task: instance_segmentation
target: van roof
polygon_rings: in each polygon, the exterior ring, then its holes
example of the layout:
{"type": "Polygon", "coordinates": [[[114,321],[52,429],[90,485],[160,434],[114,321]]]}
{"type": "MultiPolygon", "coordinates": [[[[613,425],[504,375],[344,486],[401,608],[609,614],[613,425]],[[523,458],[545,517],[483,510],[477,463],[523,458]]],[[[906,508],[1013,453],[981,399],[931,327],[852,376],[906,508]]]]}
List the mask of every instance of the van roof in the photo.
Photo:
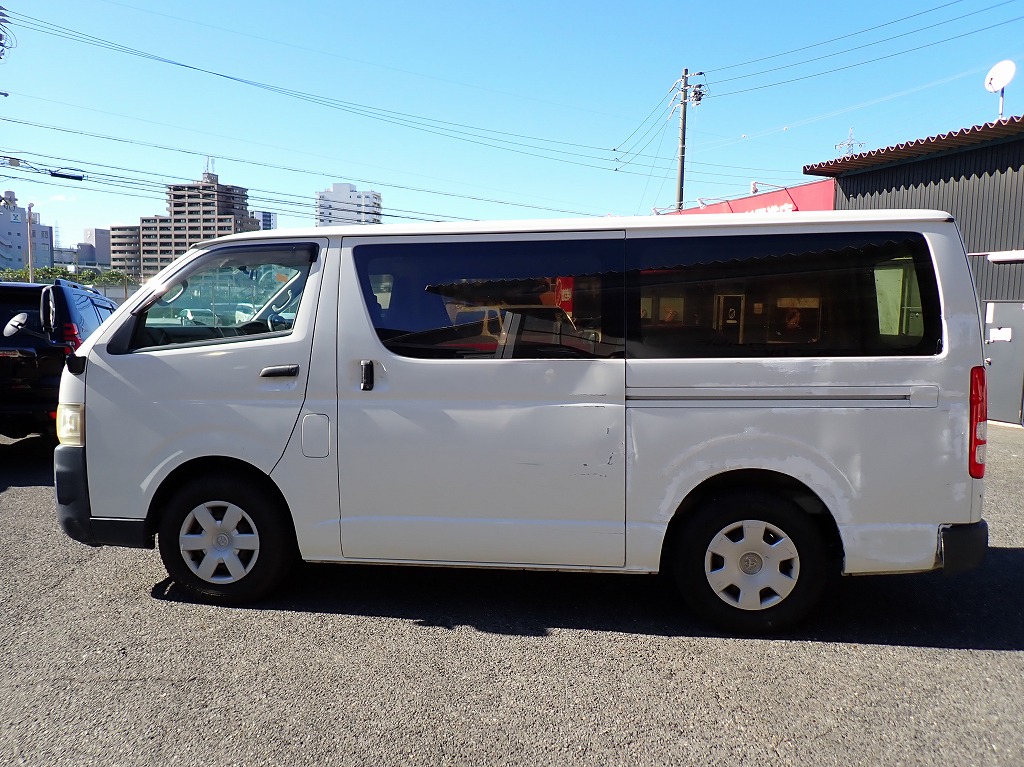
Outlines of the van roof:
{"type": "MultiPolygon", "coordinates": [[[[612,216],[589,218],[440,222],[360,225],[355,224],[268,230],[234,234],[218,238],[216,242],[253,239],[344,236],[354,237],[381,236],[577,231],[611,231],[623,229],[677,229],[752,226],[777,226],[839,223],[848,224],[869,224],[953,221],[950,213],[934,210],[910,209],[896,210],[820,211],[775,213],[762,212],[748,213],[642,216],[612,216]]],[[[196,245],[205,246],[215,241],[207,240],[196,245]]]]}

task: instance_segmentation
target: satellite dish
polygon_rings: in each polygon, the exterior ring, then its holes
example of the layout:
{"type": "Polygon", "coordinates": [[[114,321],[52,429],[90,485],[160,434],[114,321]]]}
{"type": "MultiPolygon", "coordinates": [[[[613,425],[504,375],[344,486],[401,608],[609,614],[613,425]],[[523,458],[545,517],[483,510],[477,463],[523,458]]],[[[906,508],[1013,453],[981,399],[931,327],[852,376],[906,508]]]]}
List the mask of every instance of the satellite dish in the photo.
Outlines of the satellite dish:
{"type": "Polygon", "coordinates": [[[1014,62],[1009,60],[1004,60],[993,66],[987,75],[985,81],[985,85],[986,89],[993,93],[1000,93],[999,116],[999,120],[1003,120],[1004,92],[1005,86],[1011,81],[1015,73],[1016,68],[1014,62]]]}
{"type": "Polygon", "coordinates": [[[1016,67],[1013,61],[1009,60],[1005,60],[998,63],[992,67],[986,76],[985,81],[985,86],[988,91],[994,93],[1001,91],[1014,78],[1016,67]]]}

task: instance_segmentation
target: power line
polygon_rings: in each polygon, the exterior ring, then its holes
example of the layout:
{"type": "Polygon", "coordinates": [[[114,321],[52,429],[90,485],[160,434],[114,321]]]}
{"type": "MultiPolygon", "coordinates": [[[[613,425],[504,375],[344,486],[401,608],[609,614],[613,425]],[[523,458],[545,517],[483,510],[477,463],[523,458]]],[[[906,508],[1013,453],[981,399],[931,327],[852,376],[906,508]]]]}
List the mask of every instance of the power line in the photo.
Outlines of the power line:
{"type": "MultiPolygon", "coordinates": [[[[215,157],[221,160],[271,169],[306,175],[331,176],[320,169],[314,170],[276,164],[202,151],[193,150],[112,136],[0,116],[0,121],[118,143],[140,146],[199,157],[215,157]]],[[[399,184],[368,180],[341,174],[332,174],[349,178],[356,183],[454,198],[572,215],[586,216],[591,214],[574,211],[514,202],[479,196],[461,194],[399,184]]]]}
{"type": "Polygon", "coordinates": [[[1024,16],[1019,16],[1014,18],[947,38],[872,59],[807,75],[792,78],[785,80],[718,94],[710,94],[708,98],[718,98],[762,90],[818,77],[870,64],[915,52],[993,29],[1022,20],[1024,16]]]}
{"type": "MultiPolygon", "coordinates": [[[[195,183],[191,180],[175,179],[173,184],[110,174],[91,173],[76,185],[59,185],[81,190],[81,182],[108,188],[91,190],[114,194],[110,189],[127,190],[134,192],[153,192],[149,194],[120,194],[143,199],[166,200],[167,186],[195,183]]],[[[296,195],[256,189],[247,189],[247,199],[249,203],[268,203],[278,208],[277,213],[304,213],[311,216],[319,209],[314,201],[296,195]],[[278,196],[263,197],[249,192],[260,192],[278,196]]],[[[389,207],[380,212],[382,218],[422,221],[453,220],[473,220],[464,217],[433,214],[425,212],[389,207]]],[[[359,212],[363,209],[355,204],[336,202],[334,211],[339,214],[359,212]]],[[[47,170],[23,161],[17,168],[25,168],[26,172],[51,175],[47,170]]],[[[339,218],[340,221],[360,222],[358,218],[339,218]]],[[[32,183],[52,184],[32,179],[32,183]]],[[[17,178],[6,174],[3,178],[17,178]]]]}
{"type": "Polygon", "coordinates": [[[965,19],[971,16],[990,11],[996,8],[1013,3],[1019,0],[1003,0],[1005,1],[963,15],[871,42],[786,65],[771,68],[755,72],[717,80],[717,84],[755,77],[774,72],[792,68],[850,53],[889,42],[965,19]]]}
{"type": "MultiPolygon", "coordinates": [[[[128,115],[107,110],[102,110],[52,99],[43,98],[34,94],[16,93],[18,96],[51,104],[58,104],[89,112],[155,125],[222,139],[236,143],[241,143],[268,149],[300,154],[338,162],[347,162],[349,161],[326,155],[300,150],[293,147],[283,147],[272,144],[244,139],[234,135],[219,134],[208,131],[197,130],[195,126],[182,126],[140,118],[136,115],[128,115]]],[[[397,184],[353,178],[352,180],[373,185],[382,184],[386,187],[404,188],[397,184]]],[[[525,203],[508,202],[509,205],[521,206],[525,207],[525,203]]],[[[321,170],[308,172],[318,175],[327,175],[321,170]]],[[[206,156],[215,156],[207,150],[201,153],[206,156]]],[[[430,193],[437,193],[437,190],[421,190],[430,193]]],[[[50,127],[55,130],[63,130],[54,125],[50,127]]],[[[339,175],[350,177],[349,173],[339,175]]],[[[455,193],[449,193],[453,196],[459,196],[455,193]]],[[[536,207],[543,210],[541,206],[536,207]]]]}
{"type": "Polygon", "coordinates": [[[633,137],[651,118],[655,113],[666,111],[665,101],[674,95],[676,87],[679,81],[678,79],[669,89],[661,99],[658,104],[644,119],[623,141],[618,143],[612,150],[614,152],[628,152],[629,148],[623,149],[619,149],[625,144],[629,142],[633,137]]]}
{"type": "Polygon", "coordinates": [[[913,18],[935,12],[944,8],[964,2],[964,0],[954,0],[945,4],[881,24],[811,44],[786,51],[761,57],[743,62],[705,71],[720,72],[790,55],[826,45],[873,31],[891,26],[913,18]]]}
{"type": "MultiPolygon", "coordinates": [[[[101,38],[85,34],[23,14],[11,14],[24,21],[27,28],[47,34],[224,79],[284,96],[347,112],[351,114],[482,146],[579,166],[643,176],[656,169],[661,170],[661,157],[650,157],[635,151],[632,156],[654,159],[649,165],[642,165],[650,171],[645,174],[623,170],[618,157],[611,158],[556,148],[565,147],[601,152],[618,151],[596,146],[513,133],[418,116],[330,98],[227,74],[170,59],[153,53],[132,48],[101,38]],[[572,156],[587,161],[573,160],[572,156]]],[[[853,68],[954,40],[998,26],[997,24],[908,50],[830,70],[752,88],[733,91],[718,95],[727,96],[795,82],[853,68]]],[[[776,54],[725,68],[737,67],[837,41],[878,28],[874,27],[781,54],[776,54]]],[[[449,195],[471,199],[556,212],[576,214],[575,212],[463,195],[449,195]]],[[[898,20],[902,21],[957,4],[963,0],[954,1],[898,20]]],[[[751,77],[789,67],[779,67],[742,76],[751,77]]],[[[796,66],[829,57],[824,56],[789,66],[796,66]]],[[[916,30],[889,39],[908,35],[924,30],[916,30]]],[[[415,189],[420,192],[437,193],[432,190],[415,189]]],[[[652,135],[644,146],[648,146],[654,140],[652,135]]],[[[851,50],[878,44],[872,43],[851,50]]],[[[991,7],[1008,4],[1012,0],[991,7]]],[[[396,185],[389,185],[398,188],[409,188],[396,185]]],[[[642,138],[652,131],[652,126],[642,138]]],[[[741,79],[736,77],[726,81],[741,79]]]]}
{"type": "Polygon", "coordinates": [[[399,112],[341,100],[236,76],[186,63],[73,30],[23,14],[14,14],[27,29],[85,44],[208,75],[244,85],[368,118],[440,136],[513,152],[580,165],[587,164],[559,158],[558,155],[608,162],[608,158],[545,147],[536,144],[548,144],[604,152],[608,152],[608,148],[490,129],[399,112]],[[549,154],[537,155],[512,147],[524,147],[549,154]]]}
{"type": "MultiPolygon", "coordinates": [[[[62,27],[22,14],[16,15],[25,19],[28,27],[37,31],[205,74],[372,119],[494,149],[601,170],[608,170],[642,176],[647,174],[624,171],[620,159],[568,151],[502,138],[506,136],[524,139],[528,141],[604,152],[609,151],[601,147],[492,130],[356,104],[234,76],[177,61],[62,27]],[[572,156],[588,162],[573,160],[572,156]]],[[[635,152],[634,157],[643,157],[658,161],[662,159],[635,152]]],[[[656,162],[642,167],[650,169],[662,169],[656,162]]],[[[519,207],[545,209],[539,206],[513,204],[519,207]]],[[[734,91],[723,95],[733,95],[742,91],[734,91]]],[[[644,146],[649,146],[653,135],[644,146]]],[[[828,72],[808,76],[819,76],[828,72]]]]}
{"type": "MultiPolygon", "coordinates": [[[[97,163],[85,160],[77,160],[34,152],[22,153],[60,162],[72,163],[89,167],[101,168],[157,177],[158,181],[91,172],[87,180],[95,182],[99,179],[113,179],[126,184],[133,184],[141,188],[164,189],[168,186],[194,183],[193,179],[171,176],[135,169],[97,163]]],[[[297,205],[315,210],[316,206],[308,195],[291,194],[277,190],[266,190],[246,186],[249,201],[262,201],[297,205]],[[277,196],[271,198],[254,196],[252,192],[267,194],[277,196]],[[291,198],[298,202],[292,202],[284,198],[291,198]]],[[[390,206],[385,210],[413,214],[424,220],[473,220],[465,217],[397,208],[390,206]]],[[[359,206],[350,205],[352,211],[362,210],[359,206]]],[[[49,172],[52,176],[54,172],[38,168],[38,172],[49,172]]],[[[333,203],[344,205],[349,203],[333,203]]]]}
{"type": "MultiPolygon", "coordinates": [[[[373,67],[429,80],[457,85],[463,87],[553,106],[567,108],[564,102],[542,99],[537,97],[469,83],[449,78],[428,74],[421,70],[412,70],[394,66],[386,63],[343,55],[334,50],[328,50],[301,45],[283,40],[244,32],[237,28],[225,27],[153,10],[114,0],[101,0],[108,4],[205,28],[288,48],[373,67]]],[[[573,105],[572,110],[608,116],[606,113],[573,105]]]]}

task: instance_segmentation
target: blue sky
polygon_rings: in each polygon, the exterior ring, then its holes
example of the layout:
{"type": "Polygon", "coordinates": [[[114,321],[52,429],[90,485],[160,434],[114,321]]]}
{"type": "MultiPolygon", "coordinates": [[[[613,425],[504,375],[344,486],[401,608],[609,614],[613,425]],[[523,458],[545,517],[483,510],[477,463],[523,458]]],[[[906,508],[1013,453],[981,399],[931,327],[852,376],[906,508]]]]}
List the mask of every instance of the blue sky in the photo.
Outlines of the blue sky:
{"type": "Polygon", "coordinates": [[[0,154],[22,160],[20,167],[0,167],[1,183],[58,228],[62,246],[78,243],[84,228],[136,222],[139,216],[166,212],[163,185],[199,179],[209,161],[223,182],[250,188],[251,208],[278,210],[282,227],[311,225],[314,193],[339,181],[382,192],[386,221],[533,218],[643,214],[675,204],[678,111],[671,113],[673,84],[687,67],[707,93],[700,106],[687,108],[686,201],[744,196],[753,180],[782,186],[810,181],[801,167],[834,158],[851,131],[866,151],[989,122],[998,117],[999,97],[985,90],[982,79],[995,63],[1010,58],[1022,70],[1006,90],[1004,116],[1024,114],[1024,0],[863,0],[859,3],[785,2],[520,2],[504,3],[293,0],[289,3],[116,0],[3,0],[17,46],[4,52],[0,71],[0,154]],[[51,170],[84,173],[85,181],[64,181],[48,175],[51,170]]]}

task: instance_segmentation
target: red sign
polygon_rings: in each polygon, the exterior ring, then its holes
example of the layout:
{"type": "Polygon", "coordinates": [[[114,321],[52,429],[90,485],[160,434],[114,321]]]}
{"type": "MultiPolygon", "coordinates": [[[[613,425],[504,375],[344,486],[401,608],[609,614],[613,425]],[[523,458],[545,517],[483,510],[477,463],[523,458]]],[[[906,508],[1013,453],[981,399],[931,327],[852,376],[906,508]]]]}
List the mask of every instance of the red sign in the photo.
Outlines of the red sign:
{"type": "Polygon", "coordinates": [[[835,180],[830,178],[823,180],[781,189],[775,189],[758,194],[733,200],[710,203],[703,206],[683,209],[677,214],[734,213],[816,211],[835,211],[835,180]]]}
{"type": "Polygon", "coordinates": [[[555,305],[563,309],[566,313],[571,315],[573,310],[573,301],[574,277],[558,277],[556,283],[556,292],[555,305]]]}

